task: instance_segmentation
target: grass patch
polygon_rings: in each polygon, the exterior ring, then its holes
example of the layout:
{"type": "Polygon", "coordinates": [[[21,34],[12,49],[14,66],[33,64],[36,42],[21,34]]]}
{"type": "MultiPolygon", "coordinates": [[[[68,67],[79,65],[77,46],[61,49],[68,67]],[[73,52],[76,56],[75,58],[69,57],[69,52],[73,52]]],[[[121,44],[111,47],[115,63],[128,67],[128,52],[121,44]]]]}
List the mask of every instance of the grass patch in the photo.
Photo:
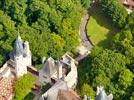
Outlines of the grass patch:
{"type": "Polygon", "coordinates": [[[92,17],[91,15],[89,21],[87,25],[87,29],[88,35],[92,42],[96,47],[96,45],[98,46],[105,47],[109,47],[110,43],[111,43],[111,39],[113,35],[113,34],[117,32],[117,29],[111,24],[110,20],[106,18],[102,12],[100,7],[97,6],[93,8],[94,12],[93,10],[92,17]]]}

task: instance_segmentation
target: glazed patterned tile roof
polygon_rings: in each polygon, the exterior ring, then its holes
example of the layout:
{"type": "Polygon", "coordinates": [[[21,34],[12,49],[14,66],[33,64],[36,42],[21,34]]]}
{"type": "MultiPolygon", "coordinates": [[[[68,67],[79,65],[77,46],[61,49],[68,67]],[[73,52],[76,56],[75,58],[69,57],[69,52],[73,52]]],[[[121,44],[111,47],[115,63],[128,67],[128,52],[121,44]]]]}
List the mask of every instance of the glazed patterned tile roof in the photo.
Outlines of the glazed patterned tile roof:
{"type": "Polygon", "coordinates": [[[9,98],[11,98],[13,91],[13,85],[14,81],[13,78],[9,78],[1,77],[0,80],[0,100],[9,100],[9,98]]]}

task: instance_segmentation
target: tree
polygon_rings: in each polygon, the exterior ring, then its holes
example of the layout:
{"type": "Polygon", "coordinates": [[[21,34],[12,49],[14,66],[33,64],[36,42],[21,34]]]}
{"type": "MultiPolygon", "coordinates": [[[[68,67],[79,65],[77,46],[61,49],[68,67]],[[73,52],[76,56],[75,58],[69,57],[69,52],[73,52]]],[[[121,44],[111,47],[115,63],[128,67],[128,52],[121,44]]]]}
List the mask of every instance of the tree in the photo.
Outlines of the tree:
{"type": "Polygon", "coordinates": [[[93,58],[100,54],[101,52],[102,54],[103,49],[101,47],[97,47],[97,46],[91,50],[91,54],[92,52],[91,56],[90,54],[91,58],[93,58]]]}
{"type": "Polygon", "coordinates": [[[19,30],[21,36],[22,36],[23,40],[25,40],[29,41],[31,52],[32,50],[32,56],[33,64],[36,66],[40,66],[42,57],[46,56],[47,57],[51,55],[55,58],[60,58],[61,54],[62,54],[68,51],[73,52],[75,51],[75,49],[79,44],[79,36],[78,31],[79,33],[79,27],[81,20],[82,14],[84,13],[84,9],[83,9],[80,1],[78,0],[43,0],[20,0],[22,1],[16,0],[1,0],[0,3],[0,58],[1,60],[0,65],[2,65],[3,64],[5,60],[9,58],[8,55],[11,50],[12,50],[13,42],[15,39],[17,31],[19,30]],[[53,39],[57,39],[62,41],[62,43],[60,43],[56,40],[53,39]],[[56,45],[52,46],[55,42],[56,45]],[[73,20],[76,19],[78,20],[73,20]],[[52,34],[54,33],[55,35],[52,34]],[[58,51],[60,52],[55,52],[58,51]]]}
{"type": "Polygon", "coordinates": [[[63,53],[64,41],[58,34],[57,36],[54,32],[52,35],[51,33],[49,44],[49,51],[48,52],[50,56],[51,54],[53,58],[56,58],[62,56],[64,52],[63,53]]]}
{"type": "Polygon", "coordinates": [[[88,8],[89,7],[92,0],[81,0],[81,3],[83,7],[88,8]]]}
{"type": "Polygon", "coordinates": [[[121,89],[125,89],[129,87],[127,86],[131,86],[133,79],[133,73],[128,69],[124,69],[120,72],[118,81],[121,88],[121,89]]]}
{"type": "Polygon", "coordinates": [[[133,44],[133,36],[131,32],[131,30],[127,30],[129,29],[125,30],[124,30],[116,34],[113,39],[113,44],[114,44],[113,48],[117,50],[117,51],[122,53],[123,54],[127,57],[133,62],[134,58],[134,52],[133,54],[134,49],[133,44]]]}
{"type": "Polygon", "coordinates": [[[15,98],[13,99],[18,100],[23,100],[27,94],[28,95],[31,91],[31,88],[34,87],[35,83],[35,79],[36,80],[34,76],[30,73],[26,74],[16,80],[15,87],[15,98]]]}
{"type": "Polygon", "coordinates": [[[4,4],[1,6],[5,12],[6,12],[8,16],[10,16],[13,21],[15,22],[16,26],[22,24],[26,24],[26,19],[25,12],[27,5],[26,6],[26,1],[24,0],[18,1],[20,0],[11,0],[13,1],[7,0],[3,0],[0,2],[4,4]]]}
{"type": "Polygon", "coordinates": [[[134,37],[134,10],[129,16],[128,14],[127,20],[127,24],[128,28],[130,28],[133,35],[134,37]]]}
{"type": "Polygon", "coordinates": [[[74,53],[75,52],[75,48],[79,45],[79,36],[78,31],[79,33],[79,27],[81,20],[82,14],[84,13],[84,9],[83,9],[80,1],[78,0],[43,0],[20,0],[22,1],[16,0],[1,0],[0,3],[0,57],[1,61],[0,62],[0,67],[8,58],[9,52],[13,49],[12,47],[18,30],[23,39],[24,40],[28,41],[30,45],[30,49],[32,52],[32,58],[33,64],[36,66],[40,66],[42,57],[46,56],[47,57],[51,55],[55,58],[60,58],[61,55],[66,52],[69,51],[74,53]],[[58,42],[62,40],[62,43],[58,42]],[[76,19],[78,20],[73,20],[76,19]]]}
{"type": "Polygon", "coordinates": [[[126,24],[126,19],[128,14],[126,10],[120,2],[119,0],[100,0],[100,4],[102,8],[103,11],[108,18],[109,16],[109,20],[110,18],[111,20],[114,24],[115,25],[120,28],[124,27],[126,25],[125,22],[126,24]]]}
{"type": "Polygon", "coordinates": [[[2,66],[5,60],[5,56],[4,58],[1,54],[0,57],[0,68],[2,66]]]}
{"type": "Polygon", "coordinates": [[[91,97],[93,100],[95,97],[95,92],[91,86],[87,84],[84,83],[82,87],[80,93],[81,91],[81,96],[84,97],[84,95],[91,97]]]}
{"type": "Polygon", "coordinates": [[[11,19],[10,17],[5,14],[4,13],[4,12],[0,10],[0,57],[1,61],[0,62],[0,66],[2,66],[2,65],[8,57],[9,52],[12,50],[12,43],[15,37],[15,33],[14,35],[15,31],[15,24],[11,19]]]}
{"type": "Polygon", "coordinates": [[[134,100],[134,93],[133,91],[131,98],[130,96],[130,100],[134,100]]]}
{"type": "MultiPolygon", "coordinates": [[[[107,50],[102,50],[104,51],[93,58],[91,63],[92,67],[91,71],[93,71],[94,75],[98,75],[98,74],[103,72],[105,73],[107,77],[112,78],[114,74],[118,73],[121,69],[125,67],[128,62],[128,58],[127,60],[126,57],[123,55],[119,53],[115,53],[114,51],[109,50],[105,49],[107,50]]],[[[91,54],[92,56],[92,53],[91,54]]]]}
{"type": "MultiPolygon", "coordinates": [[[[118,100],[118,99],[123,100],[124,96],[121,95],[127,95],[128,87],[131,86],[133,79],[133,74],[126,66],[131,63],[130,62],[129,59],[120,53],[118,53],[114,51],[106,49],[103,49],[98,47],[94,47],[89,57],[84,61],[80,63],[80,66],[78,70],[79,74],[79,87],[83,88],[84,83],[86,83],[92,87],[93,88],[95,88],[100,85],[105,87],[106,91],[106,92],[110,93],[112,92],[114,96],[114,98],[118,100]],[[128,75],[125,74],[129,73],[128,74],[128,75]],[[120,83],[119,81],[120,79],[120,83]]],[[[88,91],[87,92],[88,94],[88,91]]]]}
{"type": "Polygon", "coordinates": [[[105,86],[103,87],[108,88],[110,85],[110,78],[106,76],[106,75],[103,71],[97,75],[93,81],[93,85],[94,87],[99,86],[105,86]]]}
{"type": "Polygon", "coordinates": [[[61,36],[66,40],[65,44],[66,42],[65,46],[65,50],[70,51],[75,49],[79,44],[78,38],[79,38],[78,34],[76,30],[77,29],[73,29],[71,23],[70,19],[64,19],[62,23],[62,28],[61,33],[62,31],[61,36]]]}

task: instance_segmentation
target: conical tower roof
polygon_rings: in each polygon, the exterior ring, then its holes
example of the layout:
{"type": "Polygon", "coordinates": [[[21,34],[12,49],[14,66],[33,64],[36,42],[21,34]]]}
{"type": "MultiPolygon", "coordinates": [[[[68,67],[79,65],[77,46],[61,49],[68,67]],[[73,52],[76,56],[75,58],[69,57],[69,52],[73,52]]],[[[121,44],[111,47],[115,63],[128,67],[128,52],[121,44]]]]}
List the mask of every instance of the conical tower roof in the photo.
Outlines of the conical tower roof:
{"type": "Polygon", "coordinates": [[[103,91],[99,91],[101,92],[96,96],[96,100],[108,100],[108,98],[104,90],[103,91]]]}
{"type": "Polygon", "coordinates": [[[19,56],[23,54],[23,42],[19,34],[18,35],[15,41],[14,46],[14,54],[15,56],[19,56]]]}
{"type": "Polygon", "coordinates": [[[95,100],[108,100],[108,98],[106,94],[104,89],[102,88],[104,87],[98,87],[97,89],[98,93],[95,100]]]}
{"type": "Polygon", "coordinates": [[[43,71],[45,75],[46,73],[46,75],[50,76],[56,72],[55,60],[51,57],[49,57],[43,66],[43,71]]]}

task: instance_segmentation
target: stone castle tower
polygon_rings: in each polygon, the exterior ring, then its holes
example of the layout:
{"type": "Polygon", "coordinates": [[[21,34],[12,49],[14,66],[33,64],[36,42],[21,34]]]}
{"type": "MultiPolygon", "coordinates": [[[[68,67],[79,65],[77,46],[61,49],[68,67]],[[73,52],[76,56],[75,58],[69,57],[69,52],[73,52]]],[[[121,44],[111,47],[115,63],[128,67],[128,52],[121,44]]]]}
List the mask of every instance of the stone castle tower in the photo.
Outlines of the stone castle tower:
{"type": "Polygon", "coordinates": [[[18,77],[22,76],[27,73],[27,66],[31,66],[31,60],[32,62],[31,57],[31,52],[29,48],[29,44],[26,40],[26,42],[23,42],[20,36],[21,35],[18,35],[15,41],[13,50],[10,54],[10,60],[11,58],[14,62],[15,61],[16,64],[15,67],[16,76],[18,77]]]}

